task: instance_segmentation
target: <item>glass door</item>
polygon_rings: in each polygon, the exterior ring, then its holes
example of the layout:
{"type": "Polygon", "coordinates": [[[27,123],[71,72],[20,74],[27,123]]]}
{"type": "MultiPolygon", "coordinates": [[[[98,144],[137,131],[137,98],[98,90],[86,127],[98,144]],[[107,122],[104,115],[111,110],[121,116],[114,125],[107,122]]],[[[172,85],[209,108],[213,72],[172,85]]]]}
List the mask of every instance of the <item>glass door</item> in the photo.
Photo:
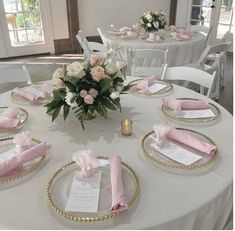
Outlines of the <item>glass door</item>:
{"type": "Polygon", "coordinates": [[[222,39],[226,32],[230,32],[233,33],[234,31],[233,18],[233,13],[234,5],[233,0],[192,0],[191,14],[190,19],[190,25],[202,25],[208,28],[212,26],[212,28],[213,28],[211,33],[210,40],[214,44],[218,39],[222,39]]]}
{"type": "Polygon", "coordinates": [[[49,52],[53,49],[53,41],[48,30],[50,26],[46,19],[48,18],[46,10],[46,6],[47,4],[45,0],[0,0],[0,8],[2,12],[0,16],[1,27],[3,34],[3,38],[5,45],[8,57],[13,56],[17,56],[49,52]]]}

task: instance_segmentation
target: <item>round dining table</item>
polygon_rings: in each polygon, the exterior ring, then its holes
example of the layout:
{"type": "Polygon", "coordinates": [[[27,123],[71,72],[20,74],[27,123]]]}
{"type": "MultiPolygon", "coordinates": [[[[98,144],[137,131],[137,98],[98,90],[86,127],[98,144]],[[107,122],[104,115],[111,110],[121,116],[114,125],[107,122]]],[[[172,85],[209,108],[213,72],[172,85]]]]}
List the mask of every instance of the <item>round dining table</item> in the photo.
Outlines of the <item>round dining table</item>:
{"type": "MultiPolygon", "coordinates": [[[[218,104],[205,96],[181,86],[173,85],[173,91],[166,98],[187,97],[207,100],[219,108],[221,114],[214,124],[201,124],[197,125],[187,124],[182,125],[166,118],[162,112],[162,97],[141,96],[133,94],[121,95],[122,111],[109,111],[107,120],[98,116],[94,120],[85,121],[85,132],[81,128],[80,124],[71,113],[65,122],[61,114],[53,124],[50,117],[46,113],[46,108],[41,105],[20,105],[12,100],[10,91],[0,94],[0,106],[18,106],[23,108],[30,114],[26,125],[20,131],[29,131],[33,137],[51,144],[51,148],[43,165],[32,175],[22,182],[16,182],[8,187],[0,184],[0,229],[126,229],[223,229],[225,224],[232,209],[233,155],[233,117],[228,111],[218,104]],[[68,220],[60,216],[49,206],[46,195],[46,187],[50,178],[63,164],[71,161],[74,152],[86,149],[93,149],[98,155],[107,156],[114,154],[121,156],[122,161],[130,165],[137,174],[140,184],[140,192],[136,201],[128,210],[106,221],[88,222],[78,222],[68,220]],[[141,144],[143,137],[153,129],[153,125],[167,121],[171,126],[189,128],[200,132],[213,139],[218,149],[217,157],[212,166],[203,166],[203,172],[199,169],[180,171],[170,171],[145,157],[141,144]],[[122,136],[121,131],[121,120],[125,118],[130,118],[133,123],[133,132],[131,136],[122,136]]],[[[6,134],[1,133],[0,137],[13,135],[16,133],[6,134]]],[[[133,77],[127,77],[129,82],[133,77]]]]}
{"type": "MultiPolygon", "coordinates": [[[[109,35],[108,32],[103,32],[101,36],[103,42],[107,48],[118,48],[118,53],[121,59],[127,62],[128,48],[143,49],[161,49],[165,50],[168,49],[167,63],[169,67],[176,66],[182,66],[197,61],[205,48],[205,36],[200,33],[193,34],[190,40],[184,40],[182,41],[171,38],[169,31],[165,33],[165,40],[158,42],[150,42],[146,40],[147,38],[146,36],[142,38],[141,37],[135,38],[122,38],[122,36],[109,35]]],[[[154,62],[152,62],[151,65],[154,66],[154,62]]]]}

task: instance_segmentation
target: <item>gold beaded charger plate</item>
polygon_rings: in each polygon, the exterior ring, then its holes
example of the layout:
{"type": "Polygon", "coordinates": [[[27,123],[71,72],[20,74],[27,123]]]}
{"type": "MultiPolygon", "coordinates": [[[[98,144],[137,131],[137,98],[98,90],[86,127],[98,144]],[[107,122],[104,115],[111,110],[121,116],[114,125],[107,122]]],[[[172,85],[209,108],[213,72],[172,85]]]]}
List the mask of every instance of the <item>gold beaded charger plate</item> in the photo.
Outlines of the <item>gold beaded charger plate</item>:
{"type": "MultiPolygon", "coordinates": [[[[170,83],[166,81],[157,80],[153,83],[155,84],[159,83],[160,84],[165,85],[165,88],[154,93],[149,92],[148,90],[144,92],[136,90],[130,89],[129,92],[133,94],[141,96],[156,97],[160,97],[171,94],[173,90],[173,85],[170,83]]],[[[134,84],[138,82],[138,81],[145,80],[144,79],[140,79],[132,81],[128,84],[132,85],[136,85],[134,84]]]]}
{"type": "MultiPolygon", "coordinates": [[[[38,169],[40,168],[46,157],[46,154],[38,158],[28,162],[23,165],[23,167],[16,170],[11,171],[7,176],[4,176],[0,177],[0,185],[4,185],[9,183],[13,183],[17,182],[27,175],[34,172],[38,169]]],[[[1,155],[1,154],[12,149],[14,149],[15,145],[13,142],[13,137],[7,137],[3,138],[0,138],[0,157],[1,155]]],[[[36,145],[42,142],[41,141],[37,139],[33,138],[32,137],[32,142],[35,146],[36,145]]]]}
{"type": "MultiPolygon", "coordinates": [[[[199,124],[203,124],[211,122],[216,122],[220,116],[221,113],[218,107],[212,103],[208,103],[208,109],[209,109],[213,112],[214,116],[203,118],[185,118],[179,115],[179,116],[174,115],[172,109],[166,106],[162,105],[162,108],[161,108],[164,115],[165,116],[170,119],[179,122],[188,123],[199,124]]],[[[175,98],[178,100],[191,100],[198,101],[201,99],[187,98],[175,98]]],[[[195,110],[196,112],[196,109],[195,110]]]]}
{"type": "MultiPolygon", "coordinates": [[[[213,154],[207,154],[192,148],[176,141],[171,140],[171,142],[182,148],[187,150],[193,153],[193,154],[200,155],[202,158],[198,161],[190,165],[185,165],[175,161],[169,158],[160,152],[156,150],[152,147],[152,145],[155,141],[151,137],[155,135],[153,130],[152,132],[147,133],[142,140],[142,143],[141,143],[143,151],[145,156],[152,161],[160,166],[172,169],[179,170],[191,170],[201,168],[210,165],[217,157],[217,151],[213,154]]],[[[196,138],[206,142],[210,144],[216,145],[212,139],[205,135],[197,131],[189,129],[183,128],[175,128],[184,132],[188,133],[196,138]]]]}
{"type": "MultiPolygon", "coordinates": [[[[28,116],[28,112],[24,109],[20,108],[18,108],[19,110],[19,114],[18,112],[17,118],[19,119],[19,123],[17,127],[13,128],[0,128],[0,133],[5,133],[7,132],[16,130],[21,128],[25,125],[28,120],[29,114],[28,116]]],[[[0,107],[0,114],[6,109],[9,107],[0,107]]]]}
{"type": "MultiPolygon", "coordinates": [[[[99,200],[98,213],[71,212],[65,211],[66,204],[70,191],[75,171],[80,171],[79,166],[73,161],[72,161],[65,164],[54,173],[50,179],[48,183],[46,191],[48,202],[51,208],[58,214],[64,218],[78,222],[88,222],[105,221],[110,219],[120,214],[125,211],[113,212],[111,210],[111,199],[112,195],[110,191],[108,191],[106,187],[110,185],[110,170],[109,165],[103,166],[98,169],[101,173],[101,179],[99,200]]],[[[128,210],[131,210],[131,206],[136,200],[139,194],[140,186],[138,177],[133,169],[126,163],[122,162],[122,169],[123,181],[125,192],[126,197],[129,206],[128,210]]],[[[99,159],[108,159],[103,157],[99,157],[99,159]]]]}
{"type": "MultiPolygon", "coordinates": [[[[39,99],[36,101],[32,101],[16,94],[12,91],[11,94],[11,98],[14,103],[25,105],[41,105],[46,103],[51,99],[49,98],[45,98],[39,99]]],[[[41,91],[41,86],[44,84],[42,83],[34,83],[36,84],[21,86],[20,88],[27,90],[27,88],[31,87],[36,89],[37,90],[41,91]]]]}

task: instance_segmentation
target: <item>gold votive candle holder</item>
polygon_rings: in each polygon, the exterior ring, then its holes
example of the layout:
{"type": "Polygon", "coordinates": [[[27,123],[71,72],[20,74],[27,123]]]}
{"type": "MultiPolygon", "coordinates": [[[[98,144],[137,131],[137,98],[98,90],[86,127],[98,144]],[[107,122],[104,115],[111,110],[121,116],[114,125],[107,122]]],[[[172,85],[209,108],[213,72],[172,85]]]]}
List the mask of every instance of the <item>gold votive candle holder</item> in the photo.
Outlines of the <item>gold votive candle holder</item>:
{"type": "Polygon", "coordinates": [[[125,120],[124,118],[121,122],[121,129],[122,135],[127,136],[133,135],[132,134],[132,120],[131,120],[127,118],[125,120]]]}

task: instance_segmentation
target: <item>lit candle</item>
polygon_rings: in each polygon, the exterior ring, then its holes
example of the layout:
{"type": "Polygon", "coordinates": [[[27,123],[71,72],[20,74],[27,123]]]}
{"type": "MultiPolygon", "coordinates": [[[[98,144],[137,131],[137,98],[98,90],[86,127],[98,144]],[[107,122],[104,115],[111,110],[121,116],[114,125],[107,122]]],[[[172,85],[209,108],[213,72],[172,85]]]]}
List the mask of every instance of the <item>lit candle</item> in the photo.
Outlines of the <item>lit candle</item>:
{"type": "Polygon", "coordinates": [[[129,119],[123,119],[121,122],[122,135],[128,136],[132,134],[132,121],[129,119]]]}

